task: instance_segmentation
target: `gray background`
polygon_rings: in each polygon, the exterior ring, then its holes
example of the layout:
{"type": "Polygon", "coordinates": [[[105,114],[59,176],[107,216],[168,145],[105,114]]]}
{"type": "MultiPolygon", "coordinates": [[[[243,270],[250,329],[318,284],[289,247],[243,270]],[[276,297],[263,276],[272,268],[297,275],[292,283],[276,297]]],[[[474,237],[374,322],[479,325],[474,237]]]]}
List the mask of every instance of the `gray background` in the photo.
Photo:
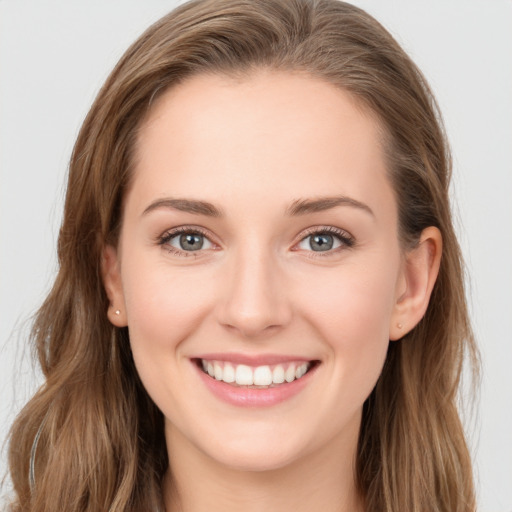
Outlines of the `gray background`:
{"type": "MultiPolygon", "coordinates": [[[[0,439],[4,439],[14,415],[41,381],[25,346],[30,319],[47,292],[56,270],[55,247],[60,220],[66,167],[78,128],[101,84],[125,48],[149,25],[177,4],[176,0],[87,0],[0,0],[0,439]]],[[[428,77],[442,108],[453,149],[455,166],[453,194],[458,230],[468,266],[469,282],[468,294],[475,328],[482,352],[484,367],[481,397],[475,421],[467,424],[478,478],[480,509],[484,512],[512,512],[512,124],[512,0],[437,0],[426,2],[406,0],[356,0],[356,4],[371,12],[395,35],[428,77]]],[[[0,474],[6,472],[5,447],[0,458],[0,474]]]]}

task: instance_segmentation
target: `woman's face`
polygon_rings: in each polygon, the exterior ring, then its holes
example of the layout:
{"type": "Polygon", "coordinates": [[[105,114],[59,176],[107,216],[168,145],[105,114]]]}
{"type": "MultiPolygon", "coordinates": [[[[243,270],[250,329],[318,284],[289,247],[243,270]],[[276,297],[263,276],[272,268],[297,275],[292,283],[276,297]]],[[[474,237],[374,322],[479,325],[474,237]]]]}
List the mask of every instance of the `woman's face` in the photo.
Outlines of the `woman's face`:
{"type": "Polygon", "coordinates": [[[356,447],[363,403],[379,378],[390,339],[398,338],[398,306],[407,286],[397,232],[397,206],[387,175],[377,122],[356,105],[348,94],[323,81],[303,75],[261,71],[243,80],[211,75],[194,77],[167,92],[156,103],[139,131],[133,183],[127,194],[119,246],[106,249],[105,282],[113,307],[122,313],[109,315],[115,324],[128,326],[134,360],[144,386],[165,417],[167,441],[237,469],[261,469],[281,468],[307,455],[341,446],[356,447]]]}

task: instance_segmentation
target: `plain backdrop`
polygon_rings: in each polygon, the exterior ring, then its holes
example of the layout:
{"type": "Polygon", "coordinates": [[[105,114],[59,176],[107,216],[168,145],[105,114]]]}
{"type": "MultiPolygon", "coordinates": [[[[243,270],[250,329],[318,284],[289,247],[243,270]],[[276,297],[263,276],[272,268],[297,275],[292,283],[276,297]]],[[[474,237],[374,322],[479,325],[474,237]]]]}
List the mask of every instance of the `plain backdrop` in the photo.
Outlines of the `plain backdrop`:
{"type": "MultiPolygon", "coordinates": [[[[3,441],[13,417],[41,381],[36,367],[32,365],[26,343],[31,317],[47,292],[56,272],[55,246],[60,222],[67,164],[77,131],[98,89],[123,51],[148,25],[173,8],[179,2],[168,0],[0,0],[0,437],[3,441]]],[[[481,396],[474,426],[468,425],[478,484],[481,512],[512,512],[512,0],[356,0],[356,4],[368,10],[391,31],[426,74],[441,105],[453,150],[455,167],[452,191],[457,227],[468,267],[468,298],[484,364],[481,396]]],[[[0,457],[0,474],[6,471],[5,446],[0,457]]]]}

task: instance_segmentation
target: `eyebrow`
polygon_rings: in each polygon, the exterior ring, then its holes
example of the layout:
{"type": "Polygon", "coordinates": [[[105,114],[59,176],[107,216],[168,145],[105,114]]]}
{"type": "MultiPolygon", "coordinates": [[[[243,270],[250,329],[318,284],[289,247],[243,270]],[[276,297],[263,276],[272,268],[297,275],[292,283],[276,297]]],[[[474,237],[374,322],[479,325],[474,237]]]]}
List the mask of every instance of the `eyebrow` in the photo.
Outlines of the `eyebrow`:
{"type": "Polygon", "coordinates": [[[145,209],[142,215],[146,215],[154,210],[163,208],[168,209],[173,209],[193,214],[202,215],[210,217],[223,217],[222,211],[212,204],[205,201],[186,199],[165,198],[153,202],[145,209]]]}
{"type": "Polygon", "coordinates": [[[331,209],[338,206],[348,206],[356,208],[366,212],[374,217],[375,215],[369,206],[355,199],[345,196],[335,196],[333,197],[323,197],[311,199],[298,199],[293,202],[287,210],[287,214],[293,216],[298,216],[313,213],[320,212],[331,209]]]}
{"type": "MultiPolygon", "coordinates": [[[[373,216],[375,215],[369,206],[355,199],[345,196],[330,196],[311,199],[295,199],[286,210],[286,214],[292,216],[298,216],[325,211],[340,206],[350,206],[366,212],[373,216]]],[[[173,209],[193,214],[211,217],[223,217],[223,211],[211,203],[206,201],[180,198],[165,198],[154,201],[144,210],[142,215],[144,216],[157,209],[173,209]]]]}

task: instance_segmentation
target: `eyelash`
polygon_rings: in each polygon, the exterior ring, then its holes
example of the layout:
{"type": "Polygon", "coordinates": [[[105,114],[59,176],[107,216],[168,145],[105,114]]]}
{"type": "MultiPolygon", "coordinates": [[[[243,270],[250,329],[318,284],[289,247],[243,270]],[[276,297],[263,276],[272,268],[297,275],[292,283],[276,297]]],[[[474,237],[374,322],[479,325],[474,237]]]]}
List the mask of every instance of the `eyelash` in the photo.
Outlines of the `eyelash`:
{"type": "MultiPolygon", "coordinates": [[[[312,258],[323,257],[328,257],[344,249],[354,247],[355,243],[354,237],[344,230],[331,226],[318,226],[307,229],[303,232],[299,241],[293,245],[295,247],[309,237],[315,235],[328,234],[337,238],[341,244],[341,246],[332,250],[322,251],[307,251],[307,256],[312,258]]],[[[214,244],[210,239],[211,235],[201,228],[188,226],[182,226],[171,230],[158,237],[157,243],[170,253],[178,256],[191,257],[189,256],[197,257],[203,250],[193,251],[184,251],[171,246],[169,243],[172,239],[181,234],[199,235],[204,237],[214,244]]]]}
{"type": "Polygon", "coordinates": [[[191,257],[197,257],[201,250],[195,251],[183,251],[172,246],[168,243],[174,238],[182,234],[201,235],[210,241],[211,235],[204,230],[198,227],[182,226],[166,232],[158,238],[157,243],[170,253],[178,256],[191,257]]]}
{"type": "Polygon", "coordinates": [[[300,235],[301,237],[299,241],[295,246],[304,240],[311,236],[325,234],[332,235],[340,241],[341,245],[340,247],[330,250],[324,251],[312,251],[314,250],[307,251],[307,257],[314,258],[320,258],[332,256],[341,250],[353,248],[355,245],[355,241],[354,237],[344,230],[331,226],[317,226],[307,229],[300,235]]]}

